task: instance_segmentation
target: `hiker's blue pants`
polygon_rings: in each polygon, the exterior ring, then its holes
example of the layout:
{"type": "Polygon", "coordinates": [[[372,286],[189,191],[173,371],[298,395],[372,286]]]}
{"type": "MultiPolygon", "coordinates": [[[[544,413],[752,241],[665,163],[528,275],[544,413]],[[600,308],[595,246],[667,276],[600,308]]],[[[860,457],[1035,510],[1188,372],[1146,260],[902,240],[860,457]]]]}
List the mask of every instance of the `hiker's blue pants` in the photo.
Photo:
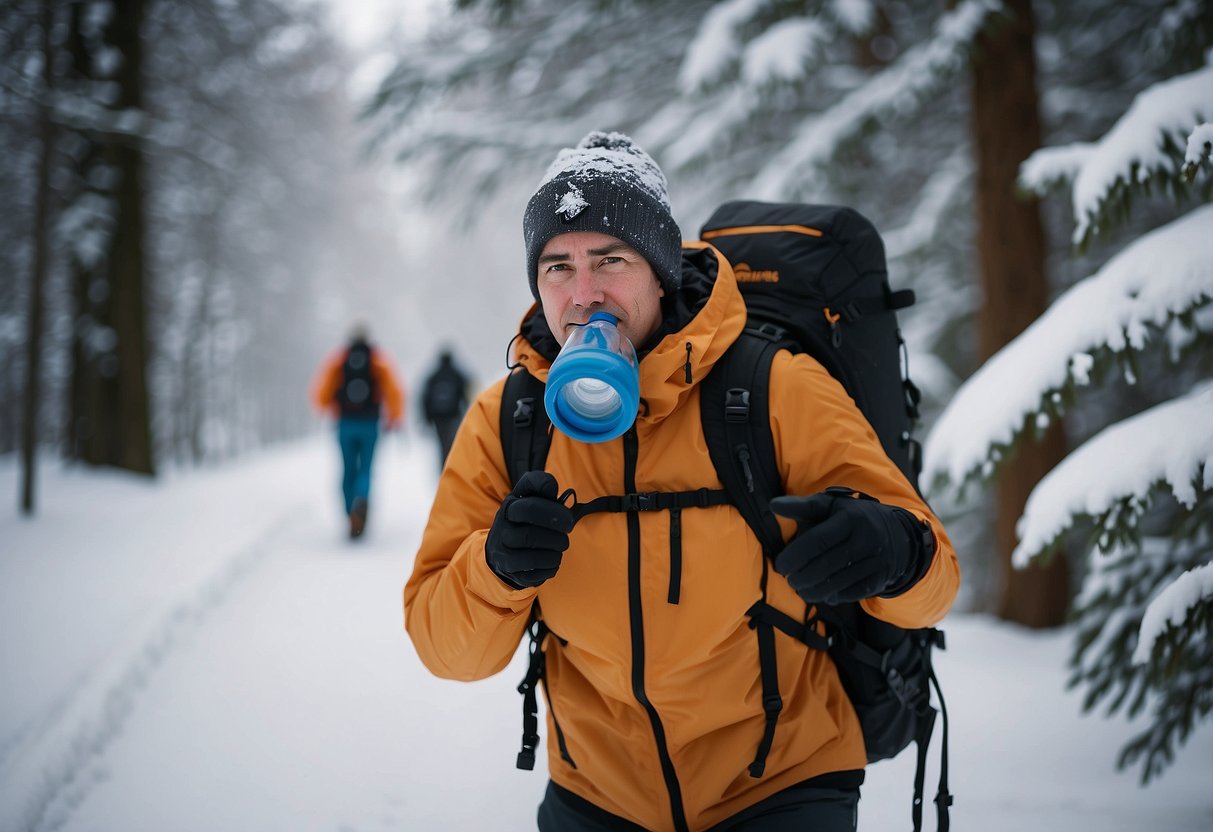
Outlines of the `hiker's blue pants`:
{"type": "Polygon", "coordinates": [[[346,514],[350,514],[356,500],[368,501],[371,478],[371,464],[379,429],[377,420],[367,419],[345,418],[338,421],[338,438],[342,454],[344,470],[342,485],[346,514]]]}

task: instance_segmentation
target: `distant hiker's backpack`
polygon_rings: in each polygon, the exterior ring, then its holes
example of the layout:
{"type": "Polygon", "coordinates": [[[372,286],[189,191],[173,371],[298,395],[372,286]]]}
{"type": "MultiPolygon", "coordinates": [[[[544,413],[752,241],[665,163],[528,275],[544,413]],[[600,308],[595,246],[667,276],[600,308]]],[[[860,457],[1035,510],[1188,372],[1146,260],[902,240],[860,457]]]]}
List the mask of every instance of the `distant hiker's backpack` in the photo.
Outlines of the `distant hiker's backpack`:
{"type": "Polygon", "coordinates": [[[348,349],[342,367],[342,381],[337,392],[337,399],[342,415],[377,418],[379,414],[379,406],[371,365],[371,348],[364,342],[356,341],[348,349]]]}
{"type": "Polygon", "coordinates": [[[427,420],[432,422],[444,418],[460,415],[464,402],[464,383],[459,373],[453,368],[441,368],[431,377],[424,392],[423,406],[427,420]]]}
{"type": "MultiPolygon", "coordinates": [[[[911,434],[920,394],[901,369],[905,352],[894,312],[915,302],[912,290],[890,291],[882,241],[872,224],[851,208],[733,201],[718,208],[700,234],[730,261],[749,311],[747,328],[701,384],[701,417],[708,448],[728,501],[742,514],[771,559],[784,547],[782,535],[768,502],[783,492],[769,422],[768,395],[771,360],[779,349],[810,353],[844,386],[874,429],[886,452],[917,490],[921,453],[911,434]]],[[[775,670],[775,628],[831,655],[861,723],[869,763],[892,757],[915,741],[919,750],[912,811],[915,831],[921,829],[926,756],[937,713],[930,703],[929,686],[934,684],[944,718],[939,790],[935,799],[940,830],[948,830],[947,713],[931,663],[931,648],[944,646],[943,633],[933,628],[906,630],[871,617],[856,603],[814,609],[814,618],[799,622],[767,604],[765,597],[748,611],[758,635],[766,729],[749,773],[761,777],[782,705],[775,670]]],[[[501,411],[501,435],[511,479],[543,466],[550,441],[541,383],[524,371],[516,371],[507,379],[501,411]]],[[[536,617],[531,626],[531,666],[519,689],[524,695],[524,739],[518,767],[531,768],[538,740],[535,689],[542,676],[544,623],[536,617]]],[[[694,506],[697,492],[598,498],[586,510],[626,511],[694,506]],[[641,498],[666,505],[640,506],[641,498]]]]}

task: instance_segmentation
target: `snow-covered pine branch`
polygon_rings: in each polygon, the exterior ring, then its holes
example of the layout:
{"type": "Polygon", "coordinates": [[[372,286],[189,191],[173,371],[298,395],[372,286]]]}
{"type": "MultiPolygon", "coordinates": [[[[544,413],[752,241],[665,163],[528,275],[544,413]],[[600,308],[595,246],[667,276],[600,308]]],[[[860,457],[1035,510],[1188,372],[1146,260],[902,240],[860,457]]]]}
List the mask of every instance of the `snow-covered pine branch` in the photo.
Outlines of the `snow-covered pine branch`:
{"type": "Polygon", "coordinates": [[[817,18],[795,17],[777,22],[748,44],[742,57],[741,78],[743,85],[749,88],[760,88],[771,83],[799,81],[819,63],[824,46],[834,37],[834,32],[817,18]]]}
{"type": "MultiPolygon", "coordinates": [[[[1139,93],[1131,106],[1085,157],[1075,175],[1072,196],[1073,211],[1076,222],[1073,239],[1076,244],[1084,244],[1092,234],[1099,234],[1108,223],[1109,208],[1120,203],[1132,189],[1157,179],[1173,181],[1179,177],[1183,163],[1182,152],[1194,127],[1213,116],[1213,68],[1213,65],[1160,82],[1139,93]]],[[[1025,170],[1036,175],[1021,180],[1025,187],[1035,187],[1041,180],[1034,166],[1047,164],[1036,159],[1045,150],[1033,155],[1025,164],[1025,170]]]]}
{"type": "Polygon", "coordinates": [[[876,20],[876,9],[872,0],[833,0],[828,5],[830,14],[846,32],[856,36],[863,36],[871,32],[876,20]]]}
{"type": "Polygon", "coordinates": [[[1053,188],[1070,184],[1093,154],[1097,147],[1094,143],[1076,142],[1066,145],[1042,148],[1036,151],[1020,165],[1019,188],[1032,193],[1043,195],[1053,188]]]}
{"type": "Polygon", "coordinates": [[[1033,489],[1016,528],[1020,541],[1013,555],[1013,563],[1021,568],[1050,545],[1069,528],[1075,517],[1090,516],[1102,526],[1101,546],[1109,546],[1118,526],[1134,527],[1147,506],[1151,490],[1159,483],[1167,485],[1178,502],[1191,509],[1201,494],[1213,489],[1213,406],[1213,383],[1204,383],[1188,393],[1108,427],[1070,454],[1033,489]]]}
{"type": "Polygon", "coordinates": [[[672,171],[690,165],[716,149],[722,137],[733,135],[744,128],[763,108],[764,89],[775,84],[799,84],[811,76],[825,58],[825,47],[842,36],[853,35],[873,10],[850,6],[866,6],[865,0],[839,0],[830,7],[835,21],[829,15],[788,17],[778,20],[746,42],[739,31],[767,9],[770,4],[746,0],[724,0],[709,11],[684,53],[677,88],[682,102],[696,103],[682,118],[681,129],[666,142],[658,142],[664,161],[672,171]],[[725,87],[726,80],[736,68],[737,79],[725,87]],[[702,107],[704,101],[715,96],[712,107],[702,107]]]}
{"type": "Polygon", "coordinates": [[[768,5],[768,0],[724,0],[709,10],[688,46],[678,74],[678,88],[684,95],[691,96],[720,82],[734,63],[739,59],[740,53],[737,30],[751,21],[768,5]]]}
{"type": "Polygon", "coordinates": [[[720,84],[740,66],[740,78],[744,86],[755,88],[774,82],[799,80],[814,69],[825,45],[840,36],[862,37],[870,32],[876,17],[872,0],[835,0],[824,4],[820,14],[781,17],[743,46],[743,31],[777,6],[770,0],[723,0],[708,11],[688,45],[679,69],[677,88],[683,96],[694,97],[720,84]]]}
{"type": "Polygon", "coordinates": [[[944,480],[957,488],[975,476],[990,474],[1023,431],[1032,415],[1045,413],[1060,405],[1061,393],[1075,384],[1087,384],[1094,351],[1142,350],[1146,345],[1149,326],[1160,327],[1213,299],[1213,206],[1204,206],[1140,238],[1112,258],[1101,269],[1060,296],[1044,314],[968,379],[936,422],[925,448],[924,481],[934,487],[944,480]]]}
{"type": "MultiPolygon", "coordinates": [[[[516,175],[515,158],[550,154],[569,141],[568,136],[606,125],[631,131],[641,142],[649,139],[634,126],[667,99],[676,58],[668,45],[683,42],[688,20],[645,3],[621,2],[606,9],[596,0],[568,0],[554,13],[553,4],[526,4],[505,20],[477,9],[462,12],[413,48],[402,52],[395,69],[385,77],[362,115],[371,127],[370,152],[388,154],[430,172],[458,171],[461,188],[486,193],[516,175]]],[[[422,180],[426,197],[445,197],[450,176],[424,174],[422,180]]],[[[705,0],[698,0],[689,11],[697,12],[705,0]]]]}
{"type": "Polygon", "coordinates": [[[783,150],[772,157],[755,178],[749,196],[756,199],[779,200],[796,196],[788,192],[790,184],[808,179],[806,171],[827,163],[843,143],[857,134],[865,125],[888,115],[913,109],[968,65],[968,56],[974,40],[990,19],[1004,8],[1001,0],[965,0],[939,19],[933,38],[908,50],[895,62],[821,114],[807,121],[788,141],[783,150]],[[798,170],[801,176],[788,175],[798,170]]]}
{"type": "Polygon", "coordinates": [[[887,259],[891,261],[906,257],[937,243],[940,235],[949,231],[943,226],[945,213],[962,194],[963,190],[971,181],[973,164],[967,148],[958,148],[950,157],[937,167],[921,188],[920,196],[905,225],[885,231],[883,235],[887,259]]]}
{"type": "Polygon", "coordinates": [[[1187,140],[1183,167],[1181,172],[1184,179],[1190,182],[1195,176],[1197,170],[1213,151],[1213,124],[1207,123],[1201,123],[1194,128],[1187,140]]]}
{"type": "Polygon", "coordinates": [[[1165,588],[1149,603],[1141,622],[1138,641],[1132,659],[1135,664],[1144,664],[1150,660],[1156,642],[1170,628],[1179,628],[1183,626],[1194,607],[1201,603],[1213,600],[1213,563],[1207,563],[1184,573],[1165,588]]]}
{"type": "MultiPolygon", "coordinates": [[[[1085,687],[1082,710],[1090,711],[1105,701],[1107,717],[1124,710],[1131,719],[1148,707],[1152,713],[1149,727],[1126,745],[1117,764],[1122,768],[1144,754],[1143,783],[1158,775],[1173,758],[1173,747],[1188,739],[1213,676],[1213,653],[1200,612],[1210,610],[1207,603],[1193,607],[1184,603],[1182,615],[1160,633],[1163,649],[1156,640],[1142,664],[1132,659],[1146,634],[1141,626],[1147,610],[1163,596],[1158,592],[1209,564],[1209,535],[1199,533],[1195,539],[1144,536],[1138,541],[1113,545],[1107,552],[1092,547],[1082,588],[1074,603],[1075,646],[1071,656],[1070,687],[1085,687]]],[[[1185,579],[1182,585],[1185,593],[1193,589],[1185,579]]],[[[1176,611],[1169,603],[1160,610],[1176,611]]]]}

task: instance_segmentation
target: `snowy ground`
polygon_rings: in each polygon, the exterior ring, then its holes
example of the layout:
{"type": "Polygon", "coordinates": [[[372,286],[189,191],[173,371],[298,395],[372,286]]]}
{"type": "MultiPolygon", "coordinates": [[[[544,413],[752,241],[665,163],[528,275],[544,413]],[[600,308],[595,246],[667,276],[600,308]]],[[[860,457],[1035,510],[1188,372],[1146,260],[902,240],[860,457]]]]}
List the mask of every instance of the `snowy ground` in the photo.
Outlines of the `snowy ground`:
{"type": "MultiPolygon", "coordinates": [[[[341,536],[335,445],[327,435],[220,467],[167,476],[151,483],[124,475],[61,469],[54,461],[40,468],[38,518],[18,518],[16,460],[0,459],[0,754],[0,829],[106,832],[252,830],[528,830],[545,783],[544,771],[522,772],[512,767],[520,733],[519,663],[479,684],[435,680],[421,667],[401,627],[400,596],[435,482],[435,451],[420,437],[390,438],[380,447],[369,535],[353,545],[341,536]]],[[[1063,692],[1067,635],[1022,632],[979,616],[953,616],[945,623],[950,647],[937,662],[952,716],[950,778],[957,798],[952,821],[957,830],[1152,832],[1213,829],[1213,727],[1206,723],[1161,781],[1143,791],[1132,773],[1115,773],[1114,754],[1135,726],[1078,714],[1078,695],[1063,692]]],[[[863,830],[907,829],[913,758],[909,753],[870,769],[859,816],[863,830]]]]}

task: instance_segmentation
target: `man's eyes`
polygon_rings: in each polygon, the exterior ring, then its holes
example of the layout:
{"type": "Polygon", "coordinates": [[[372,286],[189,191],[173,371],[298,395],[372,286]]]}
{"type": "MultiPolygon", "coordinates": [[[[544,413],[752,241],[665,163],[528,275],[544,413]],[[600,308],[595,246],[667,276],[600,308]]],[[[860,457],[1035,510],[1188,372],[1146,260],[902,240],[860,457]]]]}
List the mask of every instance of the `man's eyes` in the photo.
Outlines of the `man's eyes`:
{"type": "MultiPolygon", "coordinates": [[[[626,264],[627,260],[624,256],[606,255],[599,261],[598,266],[600,267],[609,265],[626,264]]],[[[572,264],[565,262],[556,262],[545,267],[545,273],[562,272],[572,271],[572,264]]]]}

